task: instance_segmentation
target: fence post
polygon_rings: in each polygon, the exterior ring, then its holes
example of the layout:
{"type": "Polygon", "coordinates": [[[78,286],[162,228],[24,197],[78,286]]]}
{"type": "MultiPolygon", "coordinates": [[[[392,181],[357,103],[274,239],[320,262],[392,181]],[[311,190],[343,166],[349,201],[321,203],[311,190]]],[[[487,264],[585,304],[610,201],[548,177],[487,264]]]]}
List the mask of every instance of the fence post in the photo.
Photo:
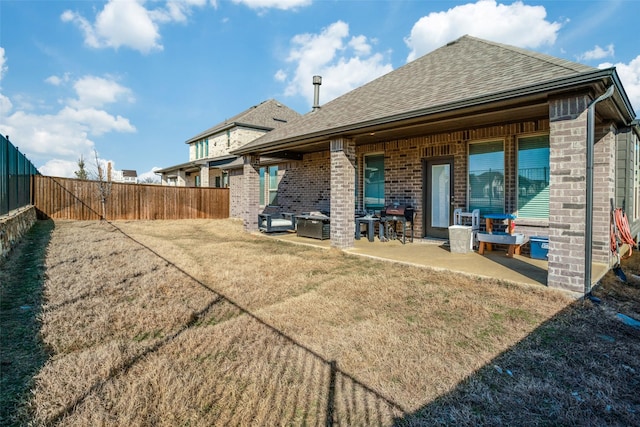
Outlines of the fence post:
{"type": "Polygon", "coordinates": [[[10,209],[9,192],[9,178],[10,174],[9,167],[9,141],[2,136],[2,141],[4,145],[3,154],[3,175],[4,173],[3,182],[3,187],[0,191],[3,193],[6,206],[1,207],[3,208],[0,214],[8,213],[10,209]]]}

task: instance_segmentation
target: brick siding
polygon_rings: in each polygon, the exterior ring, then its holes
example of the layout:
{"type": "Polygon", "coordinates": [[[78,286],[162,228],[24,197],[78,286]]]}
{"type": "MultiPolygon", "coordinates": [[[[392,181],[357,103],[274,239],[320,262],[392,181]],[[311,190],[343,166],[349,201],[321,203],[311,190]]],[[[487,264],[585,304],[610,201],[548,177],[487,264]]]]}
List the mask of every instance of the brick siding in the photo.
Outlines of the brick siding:
{"type": "Polygon", "coordinates": [[[353,141],[348,139],[331,140],[330,156],[331,160],[331,246],[342,249],[346,248],[353,247],[354,243],[355,226],[354,219],[355,193],[355,166],[356,162],[355,149],[355,145],[353,141]]]}

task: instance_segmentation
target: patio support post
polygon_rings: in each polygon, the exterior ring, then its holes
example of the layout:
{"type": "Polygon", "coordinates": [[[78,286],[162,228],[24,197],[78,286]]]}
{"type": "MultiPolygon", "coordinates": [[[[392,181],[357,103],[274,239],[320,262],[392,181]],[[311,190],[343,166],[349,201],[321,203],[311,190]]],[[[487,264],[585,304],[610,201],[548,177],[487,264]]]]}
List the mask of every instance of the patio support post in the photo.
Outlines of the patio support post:
{"type": "Polygon", "coordinates": [[[181,169],[177,171],[177,175],[176,186],[183,186],[181,187],[187,186],[186,173],[184,170],[181,169]]]}
{"type": "Polygon", "coordinates": [[[243,157],[243,176],[241,206],[242,217],[245,231],[252,232],[258,230],[258,215],[260,212],[260,200],[259,196],[260,180],[259,176],[260,160],[260,156],[250,154],[243,157]]]}
{"type": "MultiPolygon", "coordinates": [[[[595,117],[595,108],[597,103],[609,97],[613,94],[615,86],[611,85],[605,93],[589,104],[587,115],[587,142],[586,165],[586,203],[585,238],[586,242],[585,249],[585,267],[584,290],[585,295],[591,293],[592,277],[593,247],[594,197],[594,173],[595,117]]],[[[605,151],[600,162],[604,165],[601,167],[602,183],[607,183],[607,175],[616,170],[607,166],[607,157],[613,156],[613,149],[610,154],[605,151]],[[602,171],[608,172],[602,175],[602,171]]],[[[605,218],[609,219],[607,203],[604,207],[600,206],[601,215],[605,218]]],[[[600,246],[608,247],[606,238],[600,241],[600,246]]],[[[609,196],[608,192],[601,191],[607,196],[609,196]]],[[[613,195],[613,191],[610,191],[611,195],[613,195]]],[[[604,142],[601,147],[606,145],[604,142]]]]}
{"type": "Polygon", "coordinates": [[[550,139],[549,245],[548,258],[548,286],[583,293],[585,274],[584,252],[585,244],[586,182],[587,108],[591,98],[587,93],[549,99],[550,139]]]}
{"type": "Polygon", "coordinates": [[[208,187],[210,186],[209,173],[209,169],[208,162],[207,162],[203,165],[201,165],[200,170],[200,186],[203,187],[208,187]]]}
{"type": "Polygon", "coordinates": [[[331,141],[330,151],[331,169],[331,201],[330,210],[331,224],[330,228],[331,246],[340,249],[346,249],[354,246],[355,219],[354,215],[355,207],[355,142],[350,139],[343,138],[331,141]]]}

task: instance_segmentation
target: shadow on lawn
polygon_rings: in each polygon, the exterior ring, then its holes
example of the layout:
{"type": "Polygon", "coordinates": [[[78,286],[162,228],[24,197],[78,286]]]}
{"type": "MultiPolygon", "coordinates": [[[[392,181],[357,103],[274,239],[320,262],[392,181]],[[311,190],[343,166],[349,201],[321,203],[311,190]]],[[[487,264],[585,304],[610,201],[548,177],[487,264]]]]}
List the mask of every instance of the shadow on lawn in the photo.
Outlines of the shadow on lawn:
{"type": "MultiPolygon", "coordinates": [[[[202,309],[176,331],[151,345],[110,371],[106,379],[98,381],[49,420],[46,424],[55,424],[70,416],[111,382],[115,382],[142,363],[153,363],[152,357],[165,347],[178,344],[182,335],[202,325],[221,325],[215,339],[202,344],[205,350],[191,354],[207,363],[208,375],[215,374],[216,381],[201,393],[207,399],[200,411],[205,419],[209,410],[215,413],[215,425],[410,425],[640,425],[640,397],[635,391],[640,385],[639,373],[640,333],[619,322],[615,316],[618,297],[603,286],[593,292],[605,292],[600,305],[579,301],[543,324],[521,341],[469,376],[448,393],[412,412],[383,394],[340,369],[336,362],[323,357],[188,273],[155,251],[111,224],[120,233],[159,258],[211,293],[211,298],[202,309]],[[240,327],[225,328],[223,323],[231,320],[241,322],[240,327]],[[244,359],[241,354],[256,355],[244,359]]],[[[634,302],[633,310],[640,313],[640,283],[629,298],[634,302]]]]}
{"type": "Polygon", "coordinates": [[[53,221],[39,221],[24,235],[23,239],[0,264],[0,426],[25,425],[26,411],[20,406],[25,400],[34,376],[47,360],[47,353],[40,339],[38,318],[42,302],[42,292],[45,278],[44,265],[46,251],[54,226],[53,221]]]}
{"type": "Polygon", "coordinates": [[[252,424],[265,425],[287,424],[296,425],[388,425],[408,412],[405,408],[340,369],[335,361],[329,360],[294,339],[188,273],[149,247],[130,236],[114,224],[109,223],[115,230],[153,254],[211,293],[212,300],[176,332],[163,338],[111,370],[105,379],[95,382],[84,392],[47,420],[47,425],[54,425],[73,414],[82,404],[108,384],[122,376],[166,346],[172,345],[186,332],[203,324],[219,324],[229,319],[243,316],[246,328],[238,328],[235,333],[224,330],[227,346],[214,346],[218,354],[250,353],[257,354],[263,364],[254,366],[254,360],[230,357],[226,358],[227,365],[221,367],[219,385],[206,393],[211,397],[206,407],[212,408],[217,407],[216,425],[234,425],[243,424],[245,419],[252,424]],[[221,378],[230,375],[241,381],[249,381],[255,391],[248,400],[245,395],[224,383],[221,378]],[[251,334],[258,331],[259,340],[251,334]]]}
{"type": "MultiPolygon", "coordinates": [[[[620,321],[616,313],[640,314],[640,279],[622,284],[611,270],[594,290],[595,303],[588,299],[577,301],[537,328],[516,344],[461,382],[450,392],[438,398],[419,409],[396,420],[394,425],[519,426],[546,425],[577,425],[622,426],[640,425],[640,396],[637,392],[640,388],[640,331],[620,321]]],[[[635,254],[636,260],[631,273],[640,274],[640,254],[635,254]]]]}

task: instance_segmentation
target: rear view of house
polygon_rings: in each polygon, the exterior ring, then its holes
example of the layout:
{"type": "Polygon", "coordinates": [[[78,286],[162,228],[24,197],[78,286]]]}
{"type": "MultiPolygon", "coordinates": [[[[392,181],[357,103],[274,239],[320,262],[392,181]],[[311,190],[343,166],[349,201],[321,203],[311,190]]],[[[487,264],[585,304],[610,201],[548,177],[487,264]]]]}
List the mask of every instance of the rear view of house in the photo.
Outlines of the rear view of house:
{"type": "Polygon", "coordinates": [[[230,209],[243,218],[247,230],[256,230],[258,214],[266,209],[280,212],[331,211],[331,244],[339,249],[354,246],[354,211],[378,211],[391,202],[414,207],[416,213],[415,232],[417,237],[445,237],[455,209],[491,214],[513,215],[519,233],[549,237],[548,285],[581,292],[597,279],[590,276],[592,262],[610,266],[615,260],[610,248],[611,207],[625,207],[634,237],[640,233],[640,126],[615,69],[598,69],[535,52],[465,36],[356,89],[231,152],[244,157],[244,163],[230,187],[243,194],[230,209]],[[269,183],[269,197],[261,196],[266,190],[261,175],[271,166],[279,171],[269,183]],[[269,166],[261,163],[265,158],[271,159],[269,166]]]}

